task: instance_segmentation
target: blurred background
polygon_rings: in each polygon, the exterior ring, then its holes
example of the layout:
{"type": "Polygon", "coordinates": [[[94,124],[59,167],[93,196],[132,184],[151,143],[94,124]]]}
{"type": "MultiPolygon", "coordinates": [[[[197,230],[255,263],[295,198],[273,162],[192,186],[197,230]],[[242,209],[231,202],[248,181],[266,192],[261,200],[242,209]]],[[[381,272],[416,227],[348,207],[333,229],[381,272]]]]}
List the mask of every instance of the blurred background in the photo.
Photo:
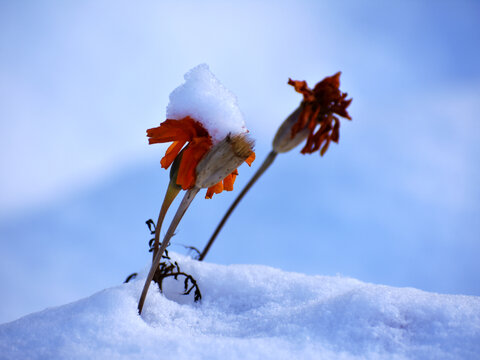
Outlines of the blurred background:
{"type": "Polygon", "coordinates": [[[325,156],[300,154],[300,147],[280,157],[245,198],[214,244],[206,260],[222,264],[263,264],[306,274],[350,276],[363,281],[443,293],[480,295],[479,263],[480,179],[480,47],[480,3],[476,1],[329,1],[202,1],[89,1],[77,2],[51,1],[4,1],[0,2],[0,322],[10,321],[28,313],[75,300],[124,281],[128,274],[147,268],[149,262],[147,218],[156,219],[168,183],[168,173],[158,164],[167,146],[148,146],[144,131],[164,121],[169,92],[182,83],[185,72],[201,63],[207,63],[219,80],[237,96],[251,134],[256,138],[257,160],[251,168],[241,166],[235,192],[216,195],[212,200],[196,199],[177,231],[170,250],[186,253],[181,244],[203,247],[226,209],[268,153],[275,130],[302,99],[287,83],[289,77],[311,84],[342,70],[341,89],[355,99],[349,109],[354,121],[342,121],[339,145],[333,144],[325,156]]]}

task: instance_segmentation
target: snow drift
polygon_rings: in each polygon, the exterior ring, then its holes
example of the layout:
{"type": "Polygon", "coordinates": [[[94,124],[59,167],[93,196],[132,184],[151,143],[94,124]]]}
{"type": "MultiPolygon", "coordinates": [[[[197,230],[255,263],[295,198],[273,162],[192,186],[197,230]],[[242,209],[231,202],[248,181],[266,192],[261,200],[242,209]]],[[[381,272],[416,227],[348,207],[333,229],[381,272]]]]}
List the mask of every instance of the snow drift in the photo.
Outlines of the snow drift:
{"type": "Polygon", "coordinates": [[[137,303],[143,282],[142,277],[135,281],[102,291],[73,303],[26,316],[20,319],[0,326],[0,359],[269,359],[477,359],[480,355],[480,297],[434,294],[410,288],[398,288],[364,283],[350,278],[305,275],[285,272],[265,266],[243,265],[224,266],[199,262],[175,254],[183,270],[192,274],[198,281],[203,297],[201,303],[194,303],[191,297],[180,295],[183,283],[166,279],[164,295],[159,293],[157,286],[152,286],[141,318],[137,313],[137,303]]]}

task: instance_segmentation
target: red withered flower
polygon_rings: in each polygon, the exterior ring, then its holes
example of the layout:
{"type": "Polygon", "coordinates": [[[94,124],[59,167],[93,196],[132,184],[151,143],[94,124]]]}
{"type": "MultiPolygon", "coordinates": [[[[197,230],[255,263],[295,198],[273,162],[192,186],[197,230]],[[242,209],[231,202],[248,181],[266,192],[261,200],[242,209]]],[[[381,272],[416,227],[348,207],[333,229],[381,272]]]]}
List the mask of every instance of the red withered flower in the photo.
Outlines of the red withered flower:
{"type": "MultiPolygon", "coordinates": [[[[196,167],[205,154],[211,149],[213,144],[211,136],[201,123],[188,116],[180,120],[168,119],[155,128],[147,129],[147,135],[149,138],[149,144],[172,142],[161,161],[161,166],[166,169],[170,166],[183,148],[184,149],[180,163],[176,182],[184,190],[190,189],[195,185],[196,177],[196,167]]],[[[236,169],[224,179],[215,185],[208,188],[206,198],[211,198],[214,193],[220,193],[224,190],[228,191],[232,191],[236,176],[238,172],[236,169]]],[[[245,161],[250,166],[255,158],[255,153],[253,152],[245,161]]]]}
{"type": "Polygon", "coordinates": [[[336,115],[352,120],[347,111],[352,99],[346,99],[347,93],[340,92],[340,71],[332,76],[327,77],[315,85],[313,90],[308,87],[306,81],[296,81],[289,79],[288,84],[294,86],[295,90],[303,95],[304,99],[301,104],[301,111],[298,120],[292,128],[291,135],[292,139],[299,132],[306,128],[310,129],[306,144],[301,151],[301,154],[312,153],[320,149],[320,153],[322,157],[327,150],[331,141],[338,143],[339,135],[340,120],[336,115]]]}

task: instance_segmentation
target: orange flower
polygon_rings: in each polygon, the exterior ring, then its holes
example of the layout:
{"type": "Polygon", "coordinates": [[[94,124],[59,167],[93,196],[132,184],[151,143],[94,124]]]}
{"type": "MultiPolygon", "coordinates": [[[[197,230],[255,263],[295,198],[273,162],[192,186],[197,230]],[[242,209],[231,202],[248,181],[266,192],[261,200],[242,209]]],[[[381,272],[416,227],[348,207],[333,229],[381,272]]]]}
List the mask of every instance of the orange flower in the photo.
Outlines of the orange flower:
{"type": "Polygon", "coordinates": [[[306,144],[301,151],[301,154],[312,153],[321,148],[320,153],[322,157],[327,150],[331,141],[338,143],[339,135],[340,120],[335,114],[351,120],[351,118],[347,111],[352,99],[346,100],[347,93],[342,93],[339,88],[340,84],[340,71],[332,76],[327,77],[315,85],[313,89],[308,88],[306,81],[293,81],[290,78],[288,84],[294,86],[295,90],[303,95],[304,99],[301,104],[301,111],[298,120],[292,128],[291,137],[293,138],[297,133],[306,128],[310,129],[306,144]],[[315,132],[318,123],[319,127],[315,132]]]}
{"type": "MultiPolygon", "coordinates": [[[[196,180],[196,168],[199,162],[203,157],[211,148],[213,144],[211,136],[201,123],[188,116],[180,120],[168,119],[155,128],[147,129],[147,135],[149,138],[149,144],[172,142],[161,161],[161,166],[166,169],[170,166],[183,148],[184,149],[177,176],[177,183],[184,190],[190,189],[194,187],[196,180]]],[[[238,173],[236,169],[223,180],[208,189],[206,198],[211,198],[214,193],[219,193],[224,190],[228,191],[232,191],[235,178],[238,173]]],[[[250,166],[256,155],[252,152],[252,154],[246,161],[250,166]]]]}

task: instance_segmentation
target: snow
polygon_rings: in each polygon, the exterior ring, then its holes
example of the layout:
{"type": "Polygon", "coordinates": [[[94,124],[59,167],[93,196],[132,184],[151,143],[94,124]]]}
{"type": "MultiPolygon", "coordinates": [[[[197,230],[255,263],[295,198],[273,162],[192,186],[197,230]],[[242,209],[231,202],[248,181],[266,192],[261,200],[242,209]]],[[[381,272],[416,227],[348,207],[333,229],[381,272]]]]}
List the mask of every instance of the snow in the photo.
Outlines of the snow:
{"type": "Polygon", "coordinates": [[[236,96],[225,87],[215,76],[209,69],[208,65],[204,64],[200,64],[184,75],[185,83],[176,88],[170,95],[166,114],[168,119],[174,119],[178,120],[188,116],[202,123],[212,137],[213,143],[217,143],[225,138],[229,133],[236,134],[247,132],[243,116],[238,106],[236,96]]]}
{"type": "Polygon", "coordinates": [[[247,265],[219,265],[199,262],[174,254],[183,270],[193,275],[198,281],[204,299],[199,303],[194,303],[191,297],[180,295],[182,284],[173,280],[165,283],[165,296],[159,293],[156,286],[151,287],[142,316],[137,315],[137,301],[144,281],[141,277],[133,282],[101,291],[89,297],[70,304],[42,311],[0,326],[0,359],[13,359],[251,359],[478,359],[480,355],[480,297],[434,294],[411,288],[399,288],[370,284],[346,277],[312,276],[286,272],[265,266],[247,265]]]}

